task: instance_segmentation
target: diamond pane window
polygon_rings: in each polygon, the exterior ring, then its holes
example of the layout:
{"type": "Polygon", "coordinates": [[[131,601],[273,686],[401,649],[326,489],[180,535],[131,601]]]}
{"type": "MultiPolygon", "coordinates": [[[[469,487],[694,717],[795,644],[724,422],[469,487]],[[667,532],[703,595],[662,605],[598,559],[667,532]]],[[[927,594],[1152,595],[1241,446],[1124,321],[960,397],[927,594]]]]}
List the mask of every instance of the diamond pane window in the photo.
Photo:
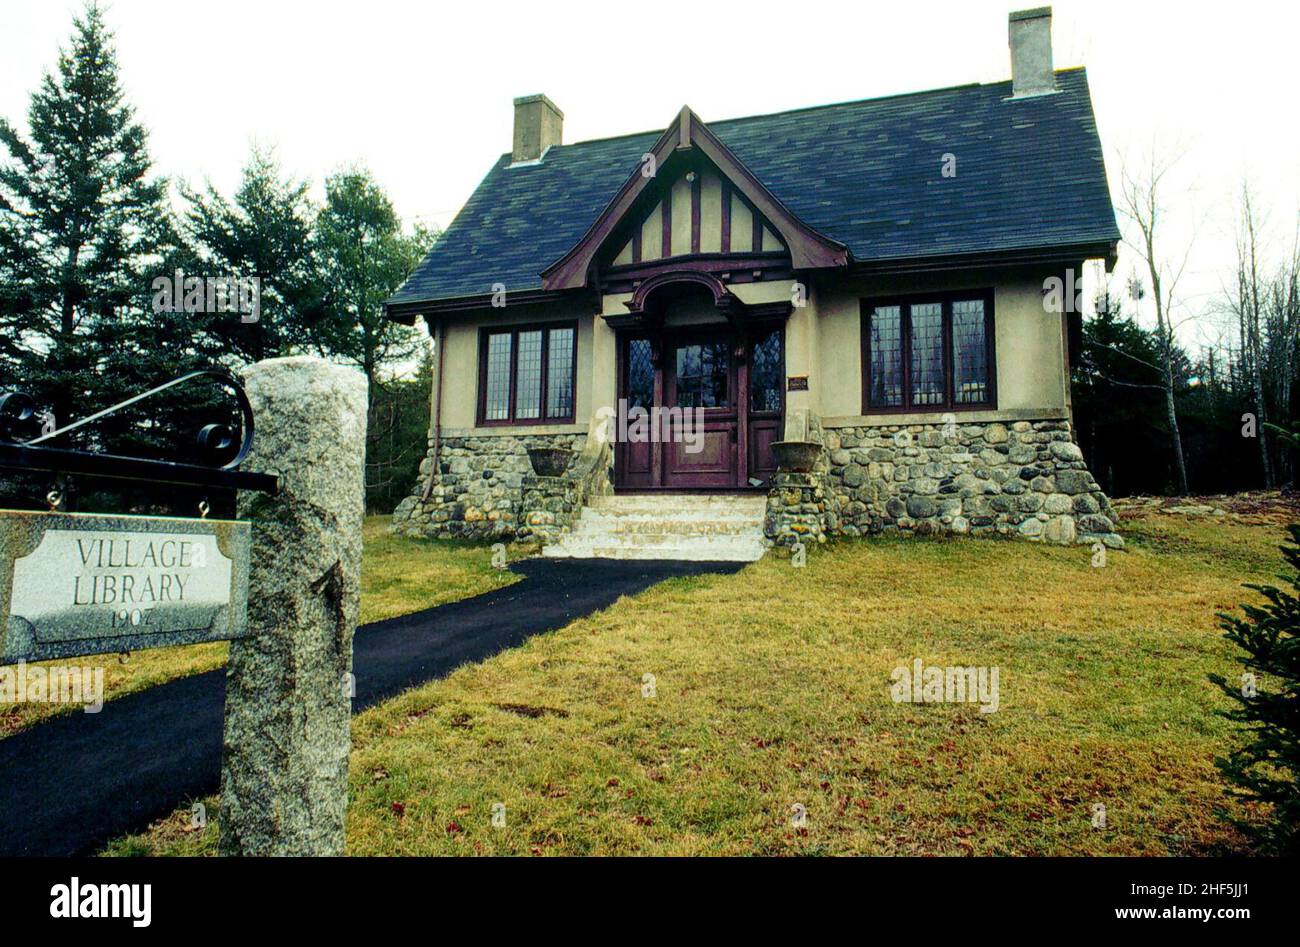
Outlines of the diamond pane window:
{"type": "Polygon", "coordinates": [[[864,304],[862,326],[864,378],[863,411],[929,412],[973,406],[992,406],[994,399],[993,367],[992,294],[958,293],[879,305],[864,304]]]}
{"type": "Polygon", "coordinates": [[[781,382],[782,364],[781,351],[782,333],[778,330],[774,330],[754,345],[750,374],[750,410],[757,412],[779,412],[781,408],[781,382]]]}
{"type": "Polygon", "coordinates": [[[654,369],[652,359],[652,347],[649,339],[631,339],[628,343],[626,390],[629,407],[652,407],[654,392],[654,369]]]}
{"type": "Polygon", "coordinates": [[[870,381],[869,404],[871,408],[887,408],[899,406],[903,404],[902,338],[901,307],[897,306],[876,307],[869,317],[870,345],[870,381]]]}
{"type": "Polygon", "coordinates": [[[487,331],[481,335],[480,424],[527,424],[573,420],[575,407],[574,370],[576,359],[576,327],[570,324],[561,326],[536,326],[487,331]]]}

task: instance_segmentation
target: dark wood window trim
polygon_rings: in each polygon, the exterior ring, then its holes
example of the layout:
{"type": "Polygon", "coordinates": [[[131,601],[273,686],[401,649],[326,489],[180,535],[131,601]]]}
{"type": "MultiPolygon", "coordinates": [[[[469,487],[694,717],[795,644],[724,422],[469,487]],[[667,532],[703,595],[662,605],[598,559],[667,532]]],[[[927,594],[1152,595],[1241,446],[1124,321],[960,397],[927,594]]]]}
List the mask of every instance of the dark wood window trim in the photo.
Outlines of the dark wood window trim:
{"type": "Polygon", "coordinates": [[[490,427],[557,425],[574,423],[577,399],[578,337],[578,323],[574,321],[561,321],[502,326],[480,326],[478,338],[477,427],[490,427]],[[533,331],[541,331],[541,366],[539,416],[535,418],[516,419],[519,334],[533,331]],[[571,329],[573,333],[573,349],[571,365],[571,409],[566,417],[547,417],[549,388],[551,330],[571,329]],[[488,380],[487,373],[489,336],[507,333],[511,336],[509,376],[509,409],[507,418],[490,420],[486,418],[488,380]]]}
{"type": "Polygon", "coordinates": [[[862,414],[917,414],[995,410],[997,406],[995,323],[992,288],[961,291],[947,291],[863,299],[860,308],[862,414]],[[987,401],[955,404],[952,341],[952,303],[977,299],[984,303],[986,355],[988,368],[987,401]],[[915,304],[940,303],[942,307],[942,339],[944,382],[944,396],[942,404],[912,405],[911,346],[912,335],[910,307],[915,304]],[[870,402],[871,382],[871,353],[870,314],[874,308],[900,306],[901,359],[903,404],[890,407],[872,406],[870,402]]]}

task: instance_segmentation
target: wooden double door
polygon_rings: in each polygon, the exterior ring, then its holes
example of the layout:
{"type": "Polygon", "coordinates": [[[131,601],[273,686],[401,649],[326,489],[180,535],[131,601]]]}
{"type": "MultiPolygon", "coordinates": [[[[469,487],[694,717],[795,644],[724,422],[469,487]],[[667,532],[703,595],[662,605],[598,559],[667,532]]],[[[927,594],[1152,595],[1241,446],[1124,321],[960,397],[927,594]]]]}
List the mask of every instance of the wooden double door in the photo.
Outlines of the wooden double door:
{"type": "Polygon", "coordinates": [[[783,428],[784,333],[778,325],[740,330],[729,326],[664,329],[652,334],[622,334],[619,339],[619,428],[615,454],[615,487],[636,490],[734,490],[762,487],[777,468],[770,445],[781,439],[783,428]]]}

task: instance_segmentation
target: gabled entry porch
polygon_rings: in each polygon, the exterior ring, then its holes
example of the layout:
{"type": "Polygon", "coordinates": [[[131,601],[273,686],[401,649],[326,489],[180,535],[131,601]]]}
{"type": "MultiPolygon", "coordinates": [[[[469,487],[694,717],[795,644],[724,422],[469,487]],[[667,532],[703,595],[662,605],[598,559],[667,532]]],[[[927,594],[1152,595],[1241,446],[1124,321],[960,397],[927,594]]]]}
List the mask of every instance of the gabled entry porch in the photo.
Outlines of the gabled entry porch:
{"type": "Polygon", "coordinates": [[[770,444],[781,439],[784,425],[784,322],[791,306],[745,307],[714,278],[695,273],[662,280],[633,299],[629,317],[605,318],[616,328],[618,352],[618,411],[622,430],[615,448],[615,488],[620,491],[742,491],[763,489],[777,468],[770,444]]]}

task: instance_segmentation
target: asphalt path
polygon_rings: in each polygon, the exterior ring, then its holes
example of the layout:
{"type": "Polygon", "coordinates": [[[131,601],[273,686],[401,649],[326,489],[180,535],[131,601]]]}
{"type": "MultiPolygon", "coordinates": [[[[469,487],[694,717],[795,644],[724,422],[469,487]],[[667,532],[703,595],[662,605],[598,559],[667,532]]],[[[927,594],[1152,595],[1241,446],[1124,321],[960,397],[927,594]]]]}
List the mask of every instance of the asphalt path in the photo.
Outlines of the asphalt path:
{"type": "MultiPolygon", "coordinates": [[[[107,702],[97,715],[76,711],[39,724],[0,741],[0,855],[62,856],[90,853],[124,833],[138,830],[182,805],[219,789],[225,678],[224,668],[159,685],[107,702]]],[[[560,559],[529,559],[510,568],[523,577],[515,584],[472,598],[360,627],[354,639],[355,713],[417,685],[443,677],[456,668],[520,644],[533,635],[554,630],[668,578],[709,573],[734,573],[745,563],[560,559]]]]}

